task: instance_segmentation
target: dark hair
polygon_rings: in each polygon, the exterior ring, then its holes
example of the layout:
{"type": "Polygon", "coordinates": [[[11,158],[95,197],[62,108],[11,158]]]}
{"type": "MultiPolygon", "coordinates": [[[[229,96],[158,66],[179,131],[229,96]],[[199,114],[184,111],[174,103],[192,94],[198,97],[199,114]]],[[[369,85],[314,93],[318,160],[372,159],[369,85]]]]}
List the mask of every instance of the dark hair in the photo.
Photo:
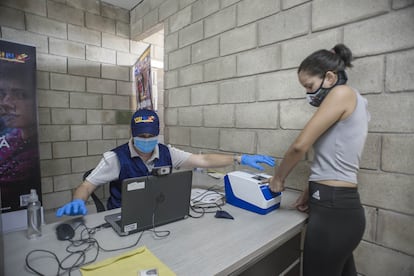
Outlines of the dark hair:
{"type": "Polygon", "coordinates": [[[323,77],[327,71],[333,71],[335,72],[343,70],[347,67],[352,67],[351,61],[353,59],[351,50],[343,44],[336,44],[331,50],[327,50],[323,49],[315,52],[310,55],[302,61],[298,69],[298,73],[303,71],[313,76],[318,76],[323,77]]]}

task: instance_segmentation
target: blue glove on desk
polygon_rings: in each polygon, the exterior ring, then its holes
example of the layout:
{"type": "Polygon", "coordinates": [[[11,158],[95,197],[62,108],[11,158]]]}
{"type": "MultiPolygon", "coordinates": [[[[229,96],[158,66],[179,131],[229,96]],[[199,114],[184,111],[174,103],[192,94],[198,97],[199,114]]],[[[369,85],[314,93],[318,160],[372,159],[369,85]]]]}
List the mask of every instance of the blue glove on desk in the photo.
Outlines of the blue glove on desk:
{"type": "Polygon", "coordinates": [[[263,163],[273,167],[275,166],[275,161],[273,157],[262,155],[242,155],[241,158],[241,164],[244,165],[252,167],[259,170],[264,170],[264,168],[257,163],[263,163]]]}
{"type": "Polygon", "coordinates": [[[68,215],[72,216],[79,215],[85,215],[87,214],[87,210],[85,206],[85,202],[83,200],[79,199],[76,199],[71,202],[66,204],[62,207],[57,210],[56,215],[57,217],[61,217],[63,215],[68,215]]]}

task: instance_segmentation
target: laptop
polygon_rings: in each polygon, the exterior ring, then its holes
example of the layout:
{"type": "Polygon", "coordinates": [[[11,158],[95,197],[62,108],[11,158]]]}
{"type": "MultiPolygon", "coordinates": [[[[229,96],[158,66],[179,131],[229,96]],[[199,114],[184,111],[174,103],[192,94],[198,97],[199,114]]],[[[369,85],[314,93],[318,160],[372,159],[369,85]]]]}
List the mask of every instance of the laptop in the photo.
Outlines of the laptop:
{"type": "Polygon", "coordinates": [[[158,176],[153,175],[126,179],[122,183],[122,204],[121,213],[118,213],[105,216],[104,218],[120,236],[124,236],[186,218],[189,214],[190,201],[192,182],[192,171],[176,171],[170,174],[158,176]]]}

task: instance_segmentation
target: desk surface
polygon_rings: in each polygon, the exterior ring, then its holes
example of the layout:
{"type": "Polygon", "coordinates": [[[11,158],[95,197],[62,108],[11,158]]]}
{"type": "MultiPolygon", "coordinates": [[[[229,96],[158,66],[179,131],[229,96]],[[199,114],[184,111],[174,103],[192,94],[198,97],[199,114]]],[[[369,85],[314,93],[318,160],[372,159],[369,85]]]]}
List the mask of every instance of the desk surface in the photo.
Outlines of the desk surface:
{"type": "MultiPolygon", "coordinates": [[[[266,215],[261,215],[226,204],[222,209],[229,212],[235,219],[234,220],[214,218],[214,214],[206,214],[200,219],[190,218],[155,228],[158,230],[168,230],[172,232],[168,237],[160,239],[154,237],[153,233],[149,231],[144,232],[141,240],[136,247],[145,246],[164,263],[178,275],[227,275],[243,270],[290,239],[301,231],[307,216],[295,210],[291,209],[291,205],[299,194],[295,192],[287,191],[283,193],[281,207],[275,211],[271,212],[266,215]]],[[[5,276],[24,275],[34,275],[25,268],[25,258],[28,252],[35,249],[42,249],[52,251],[62,260],[67,255],[65,249],[69,241],[57,241],[54,229],[58,223],[42,226],[42,237],[36,240],[28,240],[25,236],[25,231],[18,231],[4,235],[5,276]]],[[[96,232],[95,237],[104,249],[117,248],[133,244],[141,233],[134,234],[127,237],[119,237],[110,227],[96,232]]],[[[104,223],[103,217],[110,213],[119,212],[119,210],[111,210],[101,213],[91,214],[84,217],[85,224],[90,228],[104,223]]],[[[196,174],[193,181],[193,187],[207,186],[218,184],[223,186],[223,180],[215,180],[208,176],[196,174]]],[[[35,265],[50,276],[57,271],[50,258],[45,258],[36,261],[35,265]]],[[[102,260],[134,249],[130,248],[125,250],[110,252],[100,252],[97,261],[102,260]]],[[[75,271],[70,275],[80,275],[80,271],[75,271]]]]}

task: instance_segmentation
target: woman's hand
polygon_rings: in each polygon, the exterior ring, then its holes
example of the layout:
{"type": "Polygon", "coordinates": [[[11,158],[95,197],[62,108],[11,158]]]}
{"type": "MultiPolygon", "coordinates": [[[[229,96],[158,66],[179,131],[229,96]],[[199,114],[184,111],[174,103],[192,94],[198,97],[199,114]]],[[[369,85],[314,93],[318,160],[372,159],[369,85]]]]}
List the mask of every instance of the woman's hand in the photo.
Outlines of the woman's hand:
{"type": "Polygon", "coordinates": [[[298,210],[302,212],[307,212],[309,208],[308,203],[309,194],[307,189],[305,189],[300,196],[299,196],[294,204],[294,207],[298,210]]]}
{"type": "Polygon", "coordinates": [[[269,187],[272,192],[280,192],[284,191],[284,181],[282,181],[279,177],[275,176],[274,176],[262,181],[262,183],[269,183],[269,187]]]}

